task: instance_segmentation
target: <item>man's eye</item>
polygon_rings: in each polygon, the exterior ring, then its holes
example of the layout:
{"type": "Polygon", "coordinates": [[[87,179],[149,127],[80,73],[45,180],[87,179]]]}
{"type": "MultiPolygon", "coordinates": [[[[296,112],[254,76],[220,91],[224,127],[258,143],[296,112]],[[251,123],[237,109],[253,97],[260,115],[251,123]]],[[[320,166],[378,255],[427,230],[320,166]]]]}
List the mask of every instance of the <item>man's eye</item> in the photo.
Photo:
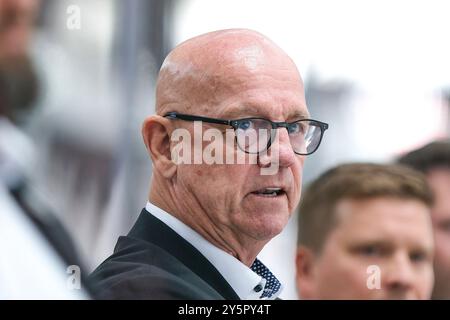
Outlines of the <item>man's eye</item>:
{"type": "Polygon", "coordinates": [[[291,134],[295,134],[301,132],[302,132],[302,128],[300,123],[293,123],[288,125],[288,133],[291,134]]]}
{"type": "Polygon", "coordinates": [[[291,134],[304,134],[308,129],[308,124],[307,124],[304,122],[296,122],[288,125],[288,133],[291,134]]]}
{"type": "Polygon", "coordinates": [[[410,254],[410,258],[412,262],[421,262],[426,260],[427,259],[427,255],[425,253],[421,252],[414,252],[410,254]]]}
{"type": "Polygon", "coordinates": [[[308,131],[310,128],[310,124],[304,121],[302,121],[300,122],[292,123],[288,125],[288,130],[289,134],[298,134],[305,135],[308,131]]]}
{"type": "Polygon", "coordinates": [[[358,249],[358,252],[363,255],[366,256],[377,256],[381,255],[381,249],[376,246],[370,245],[366,246],[363,246],[358,249]]]}
{"type": "Polygon", "coordinates": [[[445,220],[447,221],[440,222],[438,225],[439,228],[445,232],[450,232],[450,220],[445,220]]]}
{"type": "Polygon", "coordinates": [[[243,120],[238,123],[238,129],[243,130],[247,130],[253,127],[252,121],[250,120],[243,120]]]}

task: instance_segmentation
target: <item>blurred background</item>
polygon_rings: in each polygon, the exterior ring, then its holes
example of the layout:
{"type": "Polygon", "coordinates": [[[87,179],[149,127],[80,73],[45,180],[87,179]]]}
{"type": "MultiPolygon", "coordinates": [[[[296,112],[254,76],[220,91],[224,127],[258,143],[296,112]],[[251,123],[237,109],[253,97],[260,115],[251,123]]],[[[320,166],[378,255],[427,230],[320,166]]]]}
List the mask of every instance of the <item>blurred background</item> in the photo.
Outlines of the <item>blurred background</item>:
{"type": "MultiPolygon", "coordinates": [[[[255,29],[271,38],[294,59],[304,79],[308,106],[312,117],[331,124],[318,151],[307,159],[304,174],[305,184],[330,166],[349,161],[364,161],[387,162],[404,152],[437,138],[448,137],[450,130],[450,44],[448,40],[450,3],[443,0],[412,1],[300,0],[226,0],[40,0],[37,23],[31,39],[30,54],[37,77],[38,97],[31,112],[17,112],[17,123],[32,142],[33,151],[23,150],[27,164],[34,180],[74,239],[89,272],[111,253],[118,236],[126,234],[146,203],[151,172],[151,163],[141,138],[140,127],[145,117],[154,113],[154,85],[158,70],[166,54],[177,44],[193,36],[213,30],[238,27],[255,29]]],[[[267,245],[259,257],[269,266],[285,285],[282,299],[297,299],[294,277],[295,265],[296,221],[295,216],[285,231],[267,245]]]]}

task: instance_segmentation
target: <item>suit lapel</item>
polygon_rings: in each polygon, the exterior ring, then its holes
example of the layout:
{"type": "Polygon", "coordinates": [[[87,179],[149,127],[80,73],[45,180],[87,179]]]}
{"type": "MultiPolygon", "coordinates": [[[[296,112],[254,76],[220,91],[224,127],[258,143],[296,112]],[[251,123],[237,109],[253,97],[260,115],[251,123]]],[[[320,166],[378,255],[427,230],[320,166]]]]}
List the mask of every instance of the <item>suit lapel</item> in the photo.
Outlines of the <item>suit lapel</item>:
{"type": "Polygon", "coordinates": [[[219,272],[199,251],[183,238],[161,221],[143,209],[137,221],[127,236],[144,240],[160,247],[168,252],[180,261],[222,295],[225,299],[238,300],[239,298],[235,292],[219,272]]]}

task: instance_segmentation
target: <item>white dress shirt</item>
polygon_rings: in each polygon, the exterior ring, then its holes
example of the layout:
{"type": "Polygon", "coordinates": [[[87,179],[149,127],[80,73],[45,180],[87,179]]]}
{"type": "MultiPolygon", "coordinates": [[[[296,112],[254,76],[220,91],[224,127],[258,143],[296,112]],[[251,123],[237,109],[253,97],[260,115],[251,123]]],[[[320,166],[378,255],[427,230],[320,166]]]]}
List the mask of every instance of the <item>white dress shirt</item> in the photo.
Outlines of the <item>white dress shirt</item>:
{"type": "MultiPolygon", "coordinates": [[[[173,230],[203,254],[206,258],[219,272],[242,300],[259,300],[261,295],[261,288],[265,288],[266,280],[253,271],[247,266],[231,255],[212,244],[191,228],[167,212],[147,201],[146,210],[160,220],[173,230]]],[[[274,299],[282,292],[282,286],[278,291],[269,298],[274,299]]]]}
{"type": "Polygon", "coordinates": [[[39,230],[23,211],[11,194],[9,189],[16,186],[30,170],[27,166],[32,158],[31,145],[26,136],[8,120],[0,116],[0,251],[1,255],[0,262],[0,300],[8,299],[89,299],[84,290],[70,285],[72,276],[68,271],[67,267],[39,230]]]}

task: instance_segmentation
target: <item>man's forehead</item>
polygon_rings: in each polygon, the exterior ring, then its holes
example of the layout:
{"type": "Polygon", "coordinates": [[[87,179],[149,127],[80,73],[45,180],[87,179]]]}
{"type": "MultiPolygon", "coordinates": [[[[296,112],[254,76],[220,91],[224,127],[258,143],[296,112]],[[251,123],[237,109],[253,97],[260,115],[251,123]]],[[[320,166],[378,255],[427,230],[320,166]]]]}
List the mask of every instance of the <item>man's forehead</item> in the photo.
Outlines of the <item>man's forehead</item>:
{"type": "MultiPolygon", "coordinates": [[[[299,116],[306,117],[307,113],[304,98],[302,81],[296,66],[287,54],[266,37],[256,32],[249,30],[224,30],[207,34],[188,40],[177,47],[170,53],[163,64],[158,81],[158,88],[157,101],[160,105],[175,99],[183,100],[183,106],[190,102],[199,112],[206,108],[208,112],[220,113],[224,110],[211,110],[212,105],[217,106],[230,97],[239,94],[249,87],[257,87],[261,86],[271,87],[279,85],[278,91],[284,90],[289,97],[293,96],[292,101],[282,104],[287,105],[292,104],[291,109],[299,108],[299,116]],[[293,88],[290,93],[284,85],[277,84],[286,80],[290,79],[289,88],[293,88]],[[295,97],[295,91],[299,91],[299,97],[295,97]]],[[[238,115],[251,110],[245,110],[249,106],[242,106],[228,112],[238,115]]],[[[255,114],[263,111],[257,108],[251,111],[255,114]]],[[[291,99],[283,95],[280,99],[291,99]]],[[[246,103],[247,98],[241,100],[246,103]]]]}
{"type": "Polygon", "coordinates": [[[412,200],[407,200],[388,197],[387,198],[379,197],[378,198],[358,199],[345,199],[340,201],[336,206],[336,227],[339,227],[343,234],[351,237],[363,239],[390,239],[410,240],[410,243],[428,243],[431,238],[417,238],[416,234],[430,235],[431,226],[428,222],[429,216],[429,209],[420,205],[416,208],[411,208],[407,211],[403,210],[373,208],[374,201],[380,202],[393,200],[400,205],[410,202],[416,203],[412,200]]]}
{"type": "Polygon", "coordinates": [[[221,112],[221,116],[231,119],[235,119],[245,117],[249,117],[253,116],[258,117],[262,117],[273,120],[291,120],[306,119],[310,117],[307,109],[305,105],[301,104],[288,106],[282,109],[282,108],[271,106],[264,102],[262,103],[252,103],[242,104],[234,106],[225,107],[223,111],[221,112]],[[281,119],[274,119],[279,118],[281,119]]]}
{"type": "Polygon", "coordinates": [[[264,64],[265,55],[263,50],[261,46],[256,44],[249,44],[251,45],[241,47],[234,50],[233,54],[235,59],[242,62],[245,68],[251,71],[257,69],[259,65],[264,64]]]}
{"type": "Polygon", "coordinates": [[[169,55],[170,61],[179,64],[191,63],[197,69],[207,71],[207,69],[217,71],[224,65],[235,64],[239,64],[251,70],[261,64],[279,62],[284,59],[283,63],[290,59],[285,52],[269,39],[261,34],[255,31],[243,29],[231,29],[207,33],[190,39],[177,46],[169,55]]]}

